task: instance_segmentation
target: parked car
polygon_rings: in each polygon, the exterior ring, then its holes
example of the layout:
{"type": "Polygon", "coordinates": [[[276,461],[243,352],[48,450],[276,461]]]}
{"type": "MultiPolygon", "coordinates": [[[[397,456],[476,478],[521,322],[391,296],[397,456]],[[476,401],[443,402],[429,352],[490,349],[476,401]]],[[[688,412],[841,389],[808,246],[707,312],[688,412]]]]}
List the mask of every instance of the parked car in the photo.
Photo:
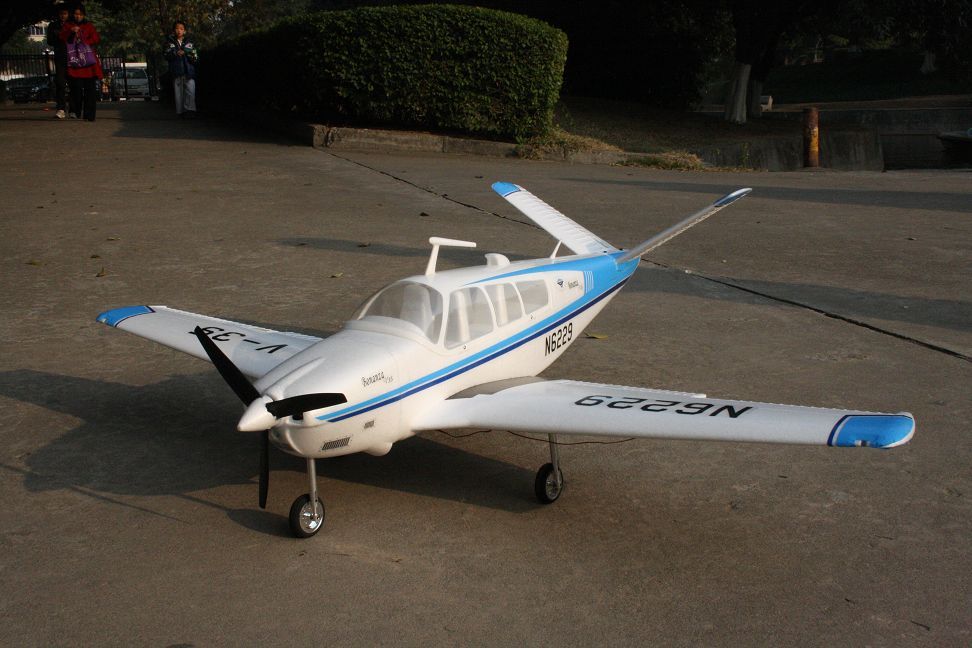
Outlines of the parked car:
{"type": "Polygon", "coordinates": [[[51,94],[51,86],[49,77],[45,76],[30,76],[11,80],[7,82],[7,96],[16,103],[41,102],[46,102],[50,100],[51,94]]]}
{"type": "Polygon", "coordinates": [[[115,70],[111,77],[111,100],[117,100],[129,98],[142,98],[148,100],[153,96],[149,78],[145,68],[128,68],[115,70]]]}

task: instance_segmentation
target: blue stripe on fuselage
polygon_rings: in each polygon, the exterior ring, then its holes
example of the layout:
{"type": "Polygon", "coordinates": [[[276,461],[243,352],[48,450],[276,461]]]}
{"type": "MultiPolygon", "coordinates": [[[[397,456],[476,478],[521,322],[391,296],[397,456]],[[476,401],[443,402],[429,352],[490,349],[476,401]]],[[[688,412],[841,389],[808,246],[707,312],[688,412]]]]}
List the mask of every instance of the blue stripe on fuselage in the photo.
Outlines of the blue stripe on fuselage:
{"type": "Polygon", "coordinates": [[[321,421],[338,422],[395,402],[457,376],[507,353],[559,326],[611,295],[622,287],[637,267],[637,260],[617,267],[612,254],[597,257],[566,262],[562,264],[545,265],[492,278],[493,279],[521,274],[559,271],[568,266],[572,269],[596,269],[593,273],[597,290],[585,295],[546,319],[480,352],[469,356],[454,364],[434,372],[399,388],[342,410],[317,417],[321,421]]]}

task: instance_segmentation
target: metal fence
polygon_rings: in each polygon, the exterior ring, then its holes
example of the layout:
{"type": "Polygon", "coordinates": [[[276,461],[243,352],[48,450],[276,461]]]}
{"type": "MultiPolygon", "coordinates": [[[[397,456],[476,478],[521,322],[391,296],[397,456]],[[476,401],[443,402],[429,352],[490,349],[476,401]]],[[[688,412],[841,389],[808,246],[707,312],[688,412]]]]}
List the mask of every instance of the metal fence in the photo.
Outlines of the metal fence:
{"type": "Polygon", "coordinates": [[[0,53],[0,80],[6,82],[18,78],[53,75],[54,71],[53,55],[30,53],[0,53]]]}
{"type": "MultiPolygon", "coordinates": [[[[124,56],[106,56],[100,57],[104,78],[102,85],[101,100],[125,100],[137,98],[148,99],[157,99],[159,86],[155,66],[127,63],[124,56]],[[145,70],[144,77],[134,70],[145,70]],[[139,77],[137,81],[131,78],[136,75],[139,77]],[[143,78],[147,78],[147,89],[143,78]]],[[[8,88],[19,79],[25,79],[46,76],[52,85],[55,71],[53,52],[15,52],[13,53],[0,53],[0,81],[6,84],[8,88]]],[[[40,100],[46,101],[54,94],[46,93],[40,96],[40,100]]]]}

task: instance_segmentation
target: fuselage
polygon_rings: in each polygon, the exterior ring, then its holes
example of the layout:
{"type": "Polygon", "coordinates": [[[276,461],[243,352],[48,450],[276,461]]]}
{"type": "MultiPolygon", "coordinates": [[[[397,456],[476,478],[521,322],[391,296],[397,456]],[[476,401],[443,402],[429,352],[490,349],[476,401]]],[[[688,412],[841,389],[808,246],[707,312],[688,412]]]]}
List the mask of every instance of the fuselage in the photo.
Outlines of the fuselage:
{"type": "Polygon", "coordinates": [[[483,383],[538,375],[564,352],[633,274],[638,260],[617,264],[617,252],[511,262],[501,255],[488,254],[486,265],[410,277],[391,284],[367,300],[341,331],[289,358],[258,381],[254,387],[275,400],[314,392],[338,392],[347,396],[347,403],[279,420],[271,432],[271,440],[285,451],[305,457],[325,458],[363,451],[378,455],[386,453],[395,442],[414,434],[412,422],[431,404],[483,383]]]}

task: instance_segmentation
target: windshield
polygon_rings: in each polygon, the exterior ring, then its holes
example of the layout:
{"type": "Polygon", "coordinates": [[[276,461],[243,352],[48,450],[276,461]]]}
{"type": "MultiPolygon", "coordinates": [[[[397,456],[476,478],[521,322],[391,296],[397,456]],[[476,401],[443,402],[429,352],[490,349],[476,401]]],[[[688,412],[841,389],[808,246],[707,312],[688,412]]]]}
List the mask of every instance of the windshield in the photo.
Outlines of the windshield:
{"type": "Polygon", "coordinates": [[[379,317],[395,319],[413,326],[432,342],[437,342],[442,324],[442,297],[438,292],[426,285],[410,282],[399,282],[389,286],[380,292],[362,307],[355,319],[362,319],[372,317],[379,317]]]}

